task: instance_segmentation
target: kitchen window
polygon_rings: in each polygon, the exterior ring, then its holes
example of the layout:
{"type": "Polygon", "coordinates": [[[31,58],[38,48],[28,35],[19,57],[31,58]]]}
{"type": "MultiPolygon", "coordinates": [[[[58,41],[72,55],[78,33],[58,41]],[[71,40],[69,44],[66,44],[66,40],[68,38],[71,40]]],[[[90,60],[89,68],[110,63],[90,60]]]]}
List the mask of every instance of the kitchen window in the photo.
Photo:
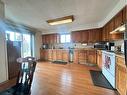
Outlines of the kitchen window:
{"type": "Polygon", "coordinates": [[[62,34],[60,37],[61,44],[62,43],[67,43],[71,42],[70,34],[62,34]]]}

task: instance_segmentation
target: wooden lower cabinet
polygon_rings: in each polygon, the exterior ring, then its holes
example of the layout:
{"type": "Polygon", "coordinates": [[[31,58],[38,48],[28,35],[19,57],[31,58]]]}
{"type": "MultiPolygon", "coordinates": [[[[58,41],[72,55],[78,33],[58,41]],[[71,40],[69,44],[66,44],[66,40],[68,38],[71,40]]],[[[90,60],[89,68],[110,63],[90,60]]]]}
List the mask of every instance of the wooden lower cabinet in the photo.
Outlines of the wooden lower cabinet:
{"type": "Polygon", "coordinates": [[[92,63],[96,64],[97,62],[97,51],[95,50],[89,50],[87,54],[88,58],[88,63],[92,63]]]}
{"type": "Polygon", "coordinates": [[[45,49],[43,50],[44,49],[40,50],[40,59],[46,61],[53,61],[60,60],[68,62],[69,60],[69,50],[59,49],[45,49]]]}
{"type": "Polygon", "coordinates": [[[88,50],[82,49],[76,49],[78,50],[74,50],[74,61],[72,62],[79,64],[77,63],[84,64],[86,62],[91,63],[95,63],[96,65],[97,61],[96,60],[97,56],[96,58],[97,54],[96,56],[96,50],[92,49],[88,50]]]}
{"type": "Polygon", "coordinates": [[[62,60],[62,50],[58,49],[57,51],[56,49],[56,60],[62,60]]]}
{"type": "Polygon", "coordinates": [[[87,62],[87,50],[79,50],[78,55],[78,61],[80,64],[84,64],[82,63],[87,62]]]}
{"type": "Polygon", "coordinates": [[[55,48],[52,52],[52,61],[58,60],[57,59],[57,52],[56,54],[57,50],[55,48]]]}
{"type": "Polygon", "coordinates": [[[116,87],[120,95],[126,95],[127,91],[127,85],[126,87],[127,81],[127,70],[125,65],[124,58],[118,57],[116,57],[116,87]]]}
{"type": "Polygon", "coordinates": [[[69,62],[69,50],[62,50],[62,60],[66,62],[69,62]]]}
{"type": "MultiPolygon", "coordinates": [[[[67,49],[43,49],[45,50],[41,50],[40,55],[41,56],[41,60],[48,61],[52,61],[59,60],[69,62],[69,50],[67,49]]],[[[96,57],[97,59],[97,55],[96,50],[92,49],[88,50],[82,49],[74,49],[73,62],[73,63],[80,64],[78,63],[83,64],[86,62],[91,63],[95,63],[96,65],[97,62],[96,57]]]]}
{"type": "Polygon", "coordinates": [[[78,60],[79,62],[78,57],[78,50],[74,50],[74,56],[73,63],[74,63],[78,64],[78,60]]]}
{"type": "Polygon", "coordinates": [[[40,59],[44,61],[48,60],[48,50],[42,49],[40,51],[40,59]]]}
{"type": "Polygon", "coordinates": [[[50,49],[47,51],[48,55],[48,61],[52,61],[53,59],[53,55],[52,51],[54,50],[50,49]]]}
{"type": "Polygon", "coordinates": [[[98,50],[97,53],[97,64],[100,69],[102,69],[102,54],[101,50],[98,50]]]}

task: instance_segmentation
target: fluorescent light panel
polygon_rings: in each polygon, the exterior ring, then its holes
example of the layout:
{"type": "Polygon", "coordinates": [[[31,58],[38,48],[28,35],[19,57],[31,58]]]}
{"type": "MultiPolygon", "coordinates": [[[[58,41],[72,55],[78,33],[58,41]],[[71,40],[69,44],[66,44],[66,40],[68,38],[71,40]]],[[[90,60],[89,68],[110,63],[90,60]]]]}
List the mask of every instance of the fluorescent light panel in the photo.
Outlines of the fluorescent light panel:
{"type": "Polygon", "coordinates": [[[72,15],[70,16],[68,16],[60,18],[49,20],[46,22],[49,23],[51,25],[56,25],[69,23],[73,22],[74,19],[72,15]]]}

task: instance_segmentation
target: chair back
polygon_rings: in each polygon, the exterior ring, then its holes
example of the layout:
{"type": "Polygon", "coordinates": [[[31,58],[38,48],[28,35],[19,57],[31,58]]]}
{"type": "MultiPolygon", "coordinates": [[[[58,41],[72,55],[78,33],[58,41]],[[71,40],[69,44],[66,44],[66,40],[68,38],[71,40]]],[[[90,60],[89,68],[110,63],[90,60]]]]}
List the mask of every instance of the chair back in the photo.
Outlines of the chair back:
{"type": "Polygon", "coordinates": [[[30,92],[30,90],[33,78],[34,72],[36,67],[36,63],[37,63],[35,58],[33,57],[28,57],[24,58],[19,58],[18,57],[17,62],[20,63],[20,70],[18,76],[16,86],[17,84],[17,90],[15,90],[15,94],[18,90],[18,93],[20,88],[21,92],[26,93],[26,94],[30,92]]]}

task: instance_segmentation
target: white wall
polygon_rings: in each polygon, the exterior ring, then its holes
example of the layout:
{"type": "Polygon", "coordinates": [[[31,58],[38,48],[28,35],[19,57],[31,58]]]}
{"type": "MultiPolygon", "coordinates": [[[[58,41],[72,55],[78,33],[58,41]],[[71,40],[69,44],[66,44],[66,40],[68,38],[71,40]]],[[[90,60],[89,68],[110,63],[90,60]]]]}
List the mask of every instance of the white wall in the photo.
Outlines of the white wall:
{"type": "MultiPolygon", "coordinates": [[[[6,53],[7,55],[6,50],[7,52],[6,48],[6,44],[5,33],[3,29],[1,28],[0,29],[0,83],[5,81],[8,80],[8,69],[7,62],[7,58],[6,53]]],[[[4,5],[0,0],[0,28],[1,26],[2,28],[2,23],[1,19],[5,18],[4,17],[4,5]]]]}
{"type": "Polygon", "coordinates": [[[1,31],[0,32],[0,83],[5,81],[8,80],[8,71],[7,66],[8,68],[7,63],[6,57],[7,59],[6,54],[6,44],[5,33],[1,31]]]}
{"type": "Polygon", "coordinates": [[[41,37],[42,33],[40,32],[36,32],[35,37],[35,50],[34,48],[35,52],[35,57],[38,59],[40,59],[40,49],[42,45],[42,35],[41,37]]]}

